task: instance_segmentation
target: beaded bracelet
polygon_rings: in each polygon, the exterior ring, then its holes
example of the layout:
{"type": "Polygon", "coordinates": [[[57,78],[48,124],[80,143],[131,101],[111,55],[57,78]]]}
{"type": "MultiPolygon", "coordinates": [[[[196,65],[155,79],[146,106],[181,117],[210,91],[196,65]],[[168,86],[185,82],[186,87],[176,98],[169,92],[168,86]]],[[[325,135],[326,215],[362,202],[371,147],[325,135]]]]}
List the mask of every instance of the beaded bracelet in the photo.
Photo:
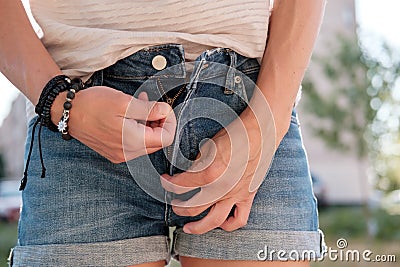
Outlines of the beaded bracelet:
{"type": "Polygon", "coordinates": [[[75,97],[75,94],[79,91],[83,89],[83,84],[81,80],[79,79],[73,79],[72,82],[71,87],[70,87],[66,97],[66,101],[64,103],[63,108],[64,106],[63,114],[58,124],[58,131],[62,133],[62,138],[67,141],[72,139],[72,136],[69,134],[68,129],[68,123],[70,115],[70,111],[72,107],[72,101],[75,97]]]}
{"type": "Polygon", "coordinates": [[[35,112],[39,115],[40,124],[46,127],[55,132],[58,131],[57,127],[52,123],[51,118],[51,108],[54,101],[58,94],[67,90],[71,87],[71,80],[68,76],[62,75],[58,75],[49,81],[44,88],[40,96],[38,103],[35,108],[35,112]]]}
{"type": "MultiPolygon", "coordinates": [[[[43,126],[48,127],[51,131],[58,132],[58,127],[53,124],[51,120],[51,108],[56,98],[61,92],[75,90],[74,95],[78,90],[83,89],[83,82],[79,79],[75,79],[72,81],[68,76],[62,75],[58,75],[50,80],[43,89],[39,98],[39,100],[35,108],[35,112],[39,115],[32,129],[31,141],[25,167],[24,172],[23,178],[21,180],[20,189],[21,191],[25,189],[27,182],[28,175],[28,171],[30,160],[33,149],[34,140],[35,136],[35,129],[39,123],[38,143],[41,164],[42,166],[42,171],[41,178],[45,178],[46,169],[44,163],[42,152],[41,139],[41,131],[43,126]]],[[[70,103],[74,97],[71,97],[71,94],[67,95],[70,103]]],[[[64,111],[66,110],[65,107],[69,105],[64,105],[64,111]]],[[[63,140],[67,137],[63,135],[63,140]]],[[[67,130],[66,134],[70,137],[67,130]]]]}

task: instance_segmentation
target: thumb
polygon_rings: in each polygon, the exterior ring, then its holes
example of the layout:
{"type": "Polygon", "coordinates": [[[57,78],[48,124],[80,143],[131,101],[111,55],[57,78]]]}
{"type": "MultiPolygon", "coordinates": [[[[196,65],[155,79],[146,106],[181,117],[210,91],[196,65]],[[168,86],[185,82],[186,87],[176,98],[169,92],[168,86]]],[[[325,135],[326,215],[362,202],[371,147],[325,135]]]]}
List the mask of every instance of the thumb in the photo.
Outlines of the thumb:
{"type": "Polygon", "coordinates": [[[147,121],[156,121],[164,119],[172,112],[172,108],[168,104],[163,102],[149,101],[146,93],[141,93],[138,98],[133,98],[127,108],[125,115],[126,118],[131,119],[147,121]]]}
{"type": "Polygon", "coordinates": [[[138,99],[146,101],[149,101],[148,94],[146,92],[142,92],[138,95],[138,99]]]}

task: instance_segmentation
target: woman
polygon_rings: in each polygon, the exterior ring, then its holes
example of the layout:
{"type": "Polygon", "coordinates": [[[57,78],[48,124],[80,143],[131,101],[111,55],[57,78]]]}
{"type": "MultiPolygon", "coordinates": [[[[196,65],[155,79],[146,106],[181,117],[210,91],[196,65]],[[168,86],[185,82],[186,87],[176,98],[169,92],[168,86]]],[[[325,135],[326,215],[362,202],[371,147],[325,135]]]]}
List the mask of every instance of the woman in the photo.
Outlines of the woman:
{"type": "Polygon", "coordinates": [[[177,226],[171,250],[185,266],[309,266],[307,251],[317,257],[321,251],[323,241],[318,229],[316,206],[306,159],[293,106],[317,36],[325,4],[324,0],[277,0],[273,5],[267,1],[108,1],[31,1],[32,12],[45,33],[41,41],[37,38],[19,1],[0,0],[0,36],[1,70],[36,107],[40,120],[31,111],[27,144],[27,171],[23,184],[23,206],[19,228],[19,241],[10,258],[14,266],[163,266],[169,258],[167,233],[170,226],[177,226]],[[192,101],[205,99],[210,103],[225,103],[208,105],[202,110],[213,110],[217,105],[226,106],[240,117],[224,116],[230,112],[216,108],[217,115],[210,120],[196,117],[202,109],[192,101]],[[247,148],[240,152],[231,140],[239,128],[245,131],[247,148]],[[232,184],[217,185],[213,183],[226,173],[239,175],[232,184]],[[39,143],[35,142],[35,122],[40,122],[39,143]],[[59,127],[66,141],[48,128],[59,127]],[[204,138],[211,138],[212,142],[205,142],[200,155],[198,147],[204,138]],[[274,152],[274,159],[271,164],[265,151],[274,152]],[[72,82],[61,74],[84,80],[72,82]],[[256,82],[259,89],[254,91],[251,82],[256,82]],[[220,124],[212,123],[220,117],[224,118],[220,124]],[[264,131],[274,123],[274,131],[264,131]],[[263,169],[262,180],[257,177],[263,169]],[[270,111],[274,120],[268,120],[270,111]],[[160,192],[166,199],[159,199],[160,192]],[[197,188],[201,191],[188,192],[197,188]]]}

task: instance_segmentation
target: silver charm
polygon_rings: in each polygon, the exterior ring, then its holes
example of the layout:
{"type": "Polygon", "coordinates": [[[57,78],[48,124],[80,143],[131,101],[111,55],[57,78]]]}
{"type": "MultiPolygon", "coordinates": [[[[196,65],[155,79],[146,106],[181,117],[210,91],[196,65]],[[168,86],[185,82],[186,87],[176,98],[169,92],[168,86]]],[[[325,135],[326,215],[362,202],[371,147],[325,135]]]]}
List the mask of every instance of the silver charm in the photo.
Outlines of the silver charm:
{"type": "Polygon", "coordinates": [[[68,126],[67,127],[67,123],[65,119],[63,119],[59,121],[58,126],[58,131],[61,132],[65,132],[68,126]]]}

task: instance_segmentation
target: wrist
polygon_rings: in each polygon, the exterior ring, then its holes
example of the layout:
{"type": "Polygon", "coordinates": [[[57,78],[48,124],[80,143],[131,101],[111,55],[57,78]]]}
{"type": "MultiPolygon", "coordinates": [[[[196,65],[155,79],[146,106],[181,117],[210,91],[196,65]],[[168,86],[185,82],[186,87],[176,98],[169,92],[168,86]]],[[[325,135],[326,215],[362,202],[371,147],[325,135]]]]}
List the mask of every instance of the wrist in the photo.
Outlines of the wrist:
{"type": "Polygon", "coordinates": [[[276,146],[278,147],[281,141],[284,137],[289,129],[291,117],[291,112],[292,112],[291,108],[286,110],[274,110],[272,111],[275,125],[276,135],[276,146]]]}
{"type": "Polygon", "coordinates": [[[261,131],[260,126],[261,128],[264,123],[258,120],[271,120],[267,118],[270,116],[263,116],[264,113],[267,112],[271,113],[274,121],[275,133],[275,144],[277,148],[281,141],[286,134],[288,130],[290,125],[291,115],[291,109],[274,109],[270,106],[269,111],[263,111],[265,112],[258,111],[256,116],[253,111],[248,107],[240,116],[243,123],[247,130],[250,139],[257,140],[261,138],[261,131]]]}
{"type": "Polygon", "coordinates": [[[288,131],[289,130],[290,122],[290,117],[288,121],[286,119],[284,120],[275,120],[276,136],[276,147],[278,147],[280,143],[288,131]]]}
{"type": "Polygon", "coordinates": [[[51,109],[57,96],[61,93],[68,90],[71,86],[71,82],[70,78],[64,75],[58,75],[60,76],[53,77],[46,85],[43,89],[38,102],[35,107],[35,111],[39,116],[40,124],[48,128],[53,131],[57,132],[57,126],[52,122],[51,115],[51,109]]]}
{"type": "Polygon", "coordinates": [[[60,119],[62,116],[64,108],[63,107],[66,97],[67,92],[62,92],[56,97],[51,108],[50,115],[51,113],[51,120],[54,125],[57,125],[60,120],[60,119]]]}
{"type": "Polygon", "coordinates": [[[34,90],[26,90],[25,94],[26,94],[27,98],[34,104],[39,102],[40,96],[47,83],[53,78],[64,74],[59,70],[55,69],[55,70],[47,72],[46,73],[45,75],[28,80],[25,81],[26,85],[25,87],[27,88],[31,88],[34,90]]]}
{"type": "Polygon", "coordinates": [[[261,141],[261,127],[262,127],[258,120],[259,118],[250,108],[246,108],[242,113],[240,116],[240,119],[246,129],[246,134],[247,132],[248,137],[251,142],[258,143],[262,142],[261,141]]]}

